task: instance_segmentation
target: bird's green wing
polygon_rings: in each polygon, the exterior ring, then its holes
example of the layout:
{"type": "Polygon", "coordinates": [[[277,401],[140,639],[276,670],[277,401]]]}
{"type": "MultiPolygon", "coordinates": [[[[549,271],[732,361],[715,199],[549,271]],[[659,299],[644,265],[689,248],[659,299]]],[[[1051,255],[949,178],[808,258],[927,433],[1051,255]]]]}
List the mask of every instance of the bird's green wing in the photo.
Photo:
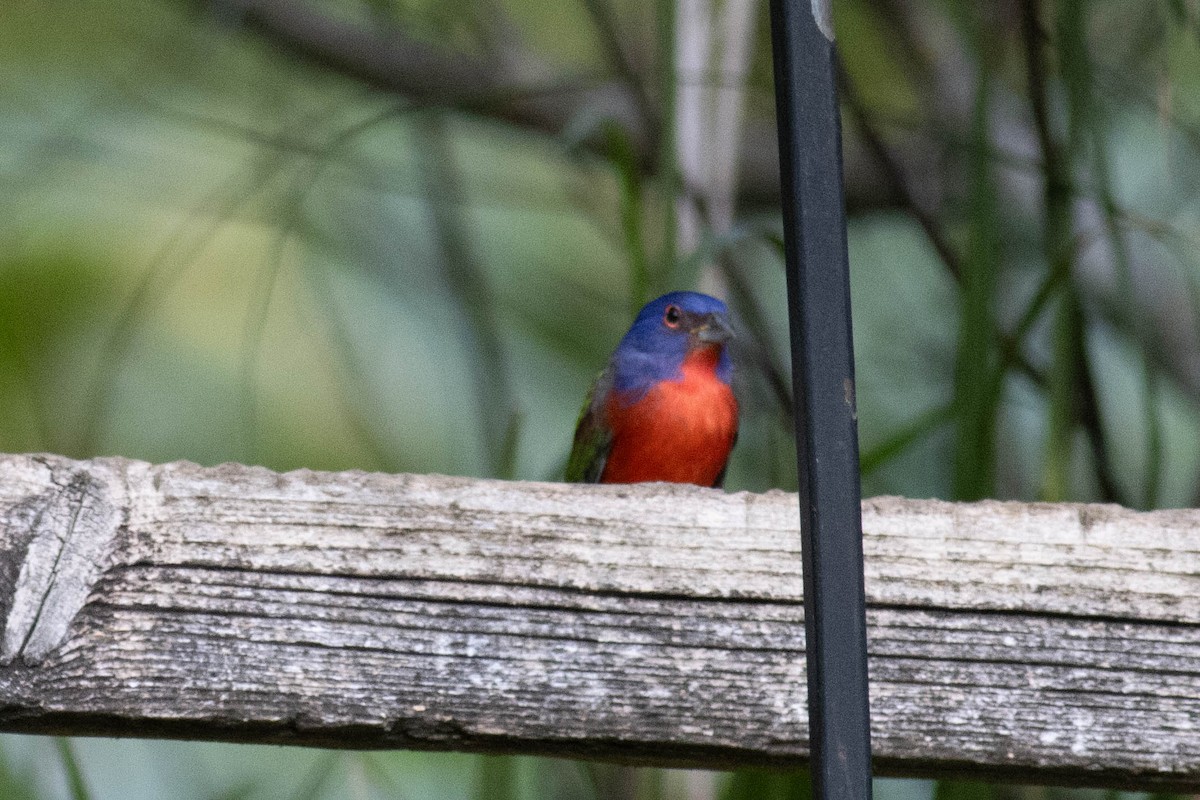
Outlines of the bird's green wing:
{"type": "Polygon", "coordinates": [[[599,483],[612,445],[612,431],[603,420],[603,401],[612,385],[611,370],[605,370],[593,385],[585,400],[577,422],[573,445],[565,472],[565,478],[567,482],[599,483]]]}

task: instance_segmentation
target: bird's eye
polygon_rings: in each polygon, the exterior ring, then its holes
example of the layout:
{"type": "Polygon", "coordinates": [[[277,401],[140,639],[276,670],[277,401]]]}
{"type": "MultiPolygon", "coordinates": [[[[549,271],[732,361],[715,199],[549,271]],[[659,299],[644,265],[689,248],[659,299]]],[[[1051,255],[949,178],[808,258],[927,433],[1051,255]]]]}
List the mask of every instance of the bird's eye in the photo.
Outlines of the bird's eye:
{"type": "Polygon", "coordinates": [[[669,305],[665,310],[663,319],[665,324],[671,328],[677,328],[681,318],[681,311],[677,305],[669,305]]]}

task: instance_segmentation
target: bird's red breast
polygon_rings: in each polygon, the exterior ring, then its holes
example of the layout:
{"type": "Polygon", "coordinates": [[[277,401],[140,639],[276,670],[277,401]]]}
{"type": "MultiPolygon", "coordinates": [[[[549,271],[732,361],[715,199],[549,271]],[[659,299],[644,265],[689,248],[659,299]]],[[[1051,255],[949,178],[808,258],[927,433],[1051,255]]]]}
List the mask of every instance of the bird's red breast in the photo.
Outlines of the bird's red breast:
{"type": "Polygon", "coordinates": [[[607,483],[629,483],[655,481],[677,482],[713,486],[723,471],[737,434],[738,405],[730,386],[715,375],[721,348],[710,346],[694,349],[683,360],[680,379],[661,381],[648,390],[640,400],[626,406],[615,392],[604,409],[613,435],[612,446],[600,481],[607,483]]]}

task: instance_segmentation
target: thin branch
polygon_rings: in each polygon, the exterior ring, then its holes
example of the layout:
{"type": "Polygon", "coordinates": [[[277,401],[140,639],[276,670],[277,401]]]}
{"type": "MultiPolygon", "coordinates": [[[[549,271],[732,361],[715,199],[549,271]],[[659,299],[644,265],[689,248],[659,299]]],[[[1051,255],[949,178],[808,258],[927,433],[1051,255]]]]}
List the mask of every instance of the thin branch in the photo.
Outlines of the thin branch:
{"type": "MultiPolygon", "coordinates": [[[[961,256],[950,242],[936,216],[923,207],[912,188],[901,165],[884,141],[872,114],[863,101],[852,78],[839,58],[836,64],[841,99],[853,119],[857,131],[881,170],[886,184],[886,193],[919,224],[947,271],[957,284],[961,285],[963,272],[961,256]]],[[[1023,334],[997,331],[1001,354],[1006,364],[1017,368],[1038,386],[1045,387],[1046,376],[1030,362],[1023,352],[1022,344],[1023,334]]]]}
{"type": "Polygon", "coordinates": [[[427,198],[427,208],[434,237],[441,256],[442,274],[462,313],[462,333],[469,355],[475,383],[475,395],[489,470],[494,476],[511,478],[514,467],[517,428],[520,419],[511,382],[499,323],[487,278],[472,251],[468,227],[461,206],[462,182],[452,141],[440,112],[432,111],[416,118],[414,128],[419,156],[418,163],[427,198]]]}
{"type": "Polygon", "coordinates": [[[1083,428],[1094,453],[1096,476],[1102,496],[1106,501],[1118,501],[1120,497],[1099,407],[1099,401],[1086,347],[1086,323],[1079,294],[1073,280],[1074,248],[1070,228],[1070,208],[1073,196],[1069,167],[1059,149],[1051,124],[1044,32],[1041,27],[1039,0],[1020,0],[1021,31],[1030,104],[1043,166],[1045,214],[1044,248],[1049,270],[1060,274],[1062,294],[1055,344],[1057,366],[1051,378],[1051,412],[1049,440],[1047,446],[1047,488],[1050,499],[1056,499],[1066,491],[1066,478],[1069,471],[1070,438],[1075,423],[1083,428]]]}
{"type": "MultiPolygon", "coordinates": [[[[393,28],[385,32],[336,18],[314,6],[295,0],[219,0],[225,14],[280,50],[374,88],[501,121],[529,131],[556,136],[583,117],[610,119],[625,129],[635,143],[641,168],[648,173],[657,170],[673,97],[659,97],[659,130],[647,125],[637,97],[626,82],[601,79],[585,75],[566,81],[529,82],[528,74],[552,76],[556,71],[537,55],[526,51],[503,57],[460,52],[433,46],[393,28]],[[522,65],[521,76],[514,73],[515,64],[522,65]]],[[[774,122],[768,118],[748,119],[739,150],[738,202],[746,206],[773,206],[779,202],[779,169],[774,122]]],[[[847,159],[846,182],[848,207],[869,208],[888,204],[876,174],[850,152],[847,159]]],[[[589,150],[605,156],[603,137],[598,134],[584,142],[589,150]]],[[[194,6],[201,0],[187,0],[194,6]]]]}
{"type": "Polygon", "coordinates": [[[631,91],[641,116],[642,125],[651,143],[659,141],[662,123],[661,116],[648,91],[645,79],[629,57],[622,43],[622,35],[609,3],[604,0],[582,0],[598,34],[605,52],[614,69],[631,91]]]}
{"type": "MultiPolygon", "coordinates": [[[[395,29],[383,33],[334,18],[309,5],[289,0],[220,0],[247,27],[288,52],[377,89],[518,124],[526,128],[558,135],[583,111],[618,121],[638,143],[639,152],[646,156],[654,150],[651,132],[644,126],[635,97],[624,83],[587,78],[536,85],[517,75],[509,64],[517,60],[474,55],[433,46],[395,29]]],[[[521,59],[524,64],[536,64],[528,72],[550,75],[549,67],[541,68],[534,56],[521,59]]],[[[595,142],[598,151],[603,143],[595,142]]]]}
{"type": "Polygon", "coordinates": [[[902,207],[921,227],[941,260],[956,282],[961,282],[963,271],[960,258],[942,231],[940,223],[918,200],[912,190],[901,166],[892,155],[879,132],[870,113],[862,99],[842,60],[839,56],[835,62],[841,100],[853,118],[856,130],[861,136],[869,152],[882,170],[884,179],[889,191],[899,202],[902,207]]]}

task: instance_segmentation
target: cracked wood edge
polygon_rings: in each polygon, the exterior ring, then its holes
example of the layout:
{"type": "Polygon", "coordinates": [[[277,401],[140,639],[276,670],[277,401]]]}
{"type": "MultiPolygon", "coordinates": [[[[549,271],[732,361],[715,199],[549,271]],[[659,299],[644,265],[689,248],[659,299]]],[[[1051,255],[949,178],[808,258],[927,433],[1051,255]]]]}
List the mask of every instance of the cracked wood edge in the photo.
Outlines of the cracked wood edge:
{"type": "Polygon", "coordinates": [[[5,527],[24,552],[11,592],[3,638],[0,642],[0,665],[20,657],[29,664],[37,664],[64,641],[69,628],[107,564],[125,504],[119,463],[98,460],[86,469],[74,468],[58,460],[32,459],[28,465],[42,475],[33,479],[45,486],[9,507],[5,527]]]}
{"type": "MultiPolygon", "coordinates": [[[[425,476],[270,471],[236,465],[147,464],[115,459],[79,463],[52,456],[2,456],[0,465],[0,606],[7,666],[0,666],[0,729],[35,732],[155,735],[352,747],[496,750],[700,765],[789,764],[806,755],[800,559],[796,497],[785,493],[731,494],[682,486],[588,487],[425,476]]],[[[879,498],[863,503],[876,764],[892,774],[970,774],[1055,782],[1154,787],[1200,785],[1200,580],[1195,511],[1136,513],[1109,506],[937,502],[879,498]]]]}

